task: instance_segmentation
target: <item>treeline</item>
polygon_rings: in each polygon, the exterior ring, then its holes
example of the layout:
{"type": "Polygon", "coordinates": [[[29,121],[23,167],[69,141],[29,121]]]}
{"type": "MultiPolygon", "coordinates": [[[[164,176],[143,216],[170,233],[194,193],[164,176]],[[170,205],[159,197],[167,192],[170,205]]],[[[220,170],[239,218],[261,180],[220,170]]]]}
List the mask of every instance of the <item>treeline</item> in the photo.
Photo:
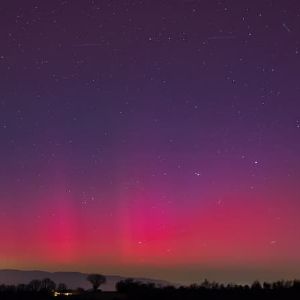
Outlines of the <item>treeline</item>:
{"type": "MultiPolygon", "coordinates": [[[[244,299],[242,300],[259,299],[283,299],[285,300],[300,299],[300,280],[288,281],[279,281],[271,283],[265,282],[261,283],[257,281],[250,285],[226,284],[220,284],[216,282],[204,281],[200,284],[193,284],[189,286],[182,286],[178,287],[170,286],[158,286],[152,283],[145,283],[129,279],[117,282],[116,287],[117,292],[113,294],[113,299],[142,300],[148,300],[152,299],[156,300],[165,299],[177,300],[186,299],[191,300],[195,299],[206,300],[227,300],[244,299]]],[[[63,283],[57,284],[49,278],[41,280],[32,280],[29,284],[8,285],[0,284],[0,299],[6,299],[11,300],[18,299],[47,300],[53,298],[56,292],[71,292],[72,295],[67,297],[75,299],[106,299],[107,292],[102,293],[98,288],[101,284],[105,282],[105,278],[97,274],[88,277],[88,279],[94,286],[91,290],[85,290],[81,288],[74,290],[68,290],[67,286],[63,283]]],[[[65,297],[62,295],[58,297],[65,297]]]]}
{"type": "Polygon", "coordinates": [[[64,292],[68,290],[66,284],[62,283],[57,284],[49,278],[46,278],[42,280],[33,280],[26,284],[10,285],[0,284],[0,299],[21,299],[19,298],[26,299],[46,299],[53,296],[53,291],[57,290],[58,291],[64,292]]]}
{"type": "Polygon", "coordinates": [[[193,284],[189,286],[173,287],[175,286],[158,287],[151,283],[143,283],[135,281],[131,279],[129,279],[118,282],[116,286],[117,292],[128,295],[128,299],[172,299],[176,300],[183,299],[240,299],[300,299],[300,280],[288,281],[279,281],[271,283],[266,282],[262,283],[255,281],[252,285],[222,284],[215,282],[210,282],[207,280],[200,284],[193,284]]]}

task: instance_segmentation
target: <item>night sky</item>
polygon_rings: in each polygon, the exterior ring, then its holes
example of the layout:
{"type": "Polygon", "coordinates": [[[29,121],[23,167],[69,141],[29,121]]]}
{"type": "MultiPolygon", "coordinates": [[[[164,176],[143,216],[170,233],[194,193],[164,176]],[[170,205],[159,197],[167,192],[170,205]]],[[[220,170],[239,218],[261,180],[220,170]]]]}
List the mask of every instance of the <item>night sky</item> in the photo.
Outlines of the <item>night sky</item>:
{"type": "Polygon", "coordinates": [[[300,277],[300,6],[299,0],[168,0],[91,0],[57,1],[8,0],[0,3],[0,268],[34,269],[97,272],[130,276],[145,276],[189,283],[204,279],[242,282],[255,279],[266,280],[300,277]]]}

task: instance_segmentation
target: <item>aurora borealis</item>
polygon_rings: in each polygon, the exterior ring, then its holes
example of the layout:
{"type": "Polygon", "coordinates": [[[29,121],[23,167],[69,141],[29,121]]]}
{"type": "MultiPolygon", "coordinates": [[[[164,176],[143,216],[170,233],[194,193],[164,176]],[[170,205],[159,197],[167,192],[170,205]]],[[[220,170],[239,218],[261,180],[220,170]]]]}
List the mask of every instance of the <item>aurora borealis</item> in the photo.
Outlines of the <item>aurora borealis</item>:
{"type": "Polygon", "coordinates": [[[297,0],[211,1],[150,1],[145,0],[117,1],[60,1],[11,0],[0,4],[0,242],[0,268],[89,271],[128,276],[147,276],[188,283],[199,281],[206,277],[212,280],[234,281],[263,280],[300,277],[300,156],[300,5],[297,0]]]}

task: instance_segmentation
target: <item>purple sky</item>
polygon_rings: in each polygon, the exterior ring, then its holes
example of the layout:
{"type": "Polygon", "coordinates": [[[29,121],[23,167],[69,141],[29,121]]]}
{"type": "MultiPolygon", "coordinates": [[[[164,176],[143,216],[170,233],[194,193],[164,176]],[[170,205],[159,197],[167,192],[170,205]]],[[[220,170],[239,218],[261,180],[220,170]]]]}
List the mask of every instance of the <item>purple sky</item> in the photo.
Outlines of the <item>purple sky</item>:
{"type": "Polygon", "coordinates": [[[181,282],[199,281],[205,278],[230,281],[300,277],[300,223],[298,219],[300,208],[300,83],[300,2],[295,0],[210,1],[148,1],[144,0],[118,1],[30,1],[12,0],[0,4],[0,233],[0,268],[94,271],[132,276],[150,276],[181,282]]]}

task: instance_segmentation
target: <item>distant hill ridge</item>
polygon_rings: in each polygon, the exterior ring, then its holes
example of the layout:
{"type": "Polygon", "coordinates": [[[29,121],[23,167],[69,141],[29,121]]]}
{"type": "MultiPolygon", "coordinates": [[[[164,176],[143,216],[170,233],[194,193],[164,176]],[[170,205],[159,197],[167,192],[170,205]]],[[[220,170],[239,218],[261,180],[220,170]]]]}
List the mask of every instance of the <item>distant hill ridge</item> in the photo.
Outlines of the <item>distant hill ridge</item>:
{"type": "MultiPolygon", "coordinates": [[[[69,288],[74,289],[81,287],[85,289],[90,289],[91,287],[90,283],[86,279],[88,274],[79,272],[53,272],[34,270],[24,270],[4,269],[0,271],[0,284],[10,284],[15,285],[23,283],[25,284],[29,283],[32,279],[40,279],[49,278],[55,282],[56,284],[61,283],[65,283],[69,288]]],[[[105,275],[107,280],[106,284],[102,285],[100,289],[107,291],[115,291],[115,286],[118,281],[128,278],[116,275],[105,275]]],[[[133,279],[144,282],[157,284],[163,286],[170,285],[171,283],[162,280],[158,280],[145,278],[133,278],[133,279]]]]}

